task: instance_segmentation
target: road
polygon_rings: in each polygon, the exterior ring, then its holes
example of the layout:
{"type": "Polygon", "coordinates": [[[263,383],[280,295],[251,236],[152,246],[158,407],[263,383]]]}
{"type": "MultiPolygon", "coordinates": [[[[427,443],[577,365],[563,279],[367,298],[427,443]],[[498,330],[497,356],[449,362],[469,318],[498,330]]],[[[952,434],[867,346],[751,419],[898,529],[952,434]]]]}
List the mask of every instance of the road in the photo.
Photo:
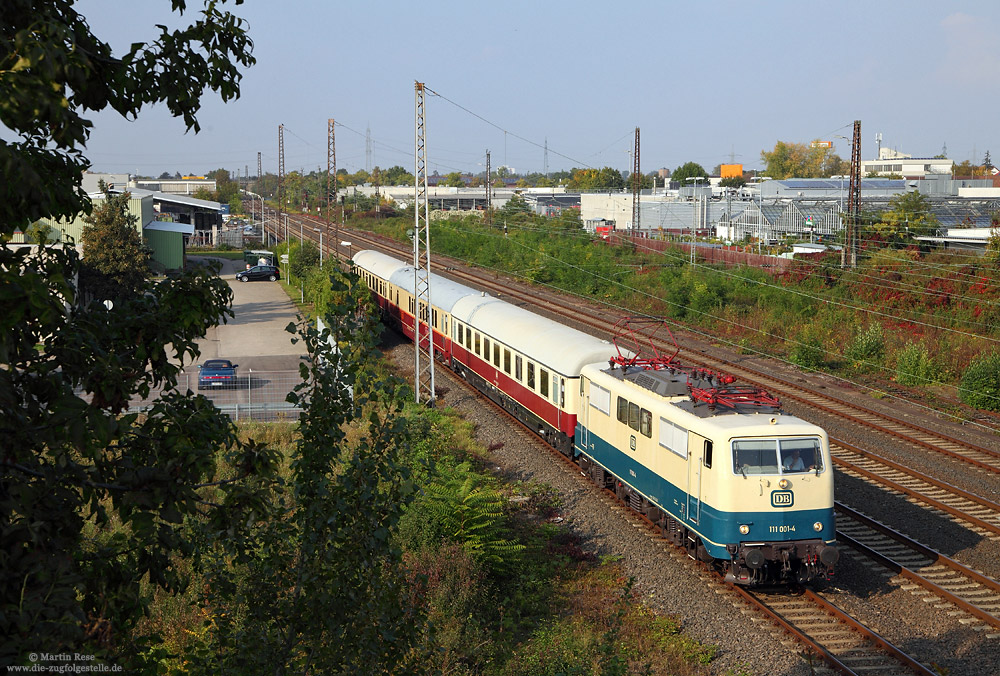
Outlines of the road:
{"type": "MultiPolygon", "coordinates": [[[[202,353],[199,362],[213,358],[226,358],[238,363],[242,373],[250,369],[257,371],[296,370],[304,354],[303,343],[291,344],[292,335],[285,331],[286,325],[297,320],[296,309],[279,283],[263,281],[241,283],[235,280],[235,273],[244,267],[243,261],[213,258],[223,264],[219,275],[228,282],[234,293],[233,305],[234,317],[227,323],[209,330],[205,338],[197,341],[202,353]]],[[[197,373],[197,364],[188,364],[184,372],[197,373]]],[[[203,261],[207,258],[191,256],[189,262],[203,261]]]]}

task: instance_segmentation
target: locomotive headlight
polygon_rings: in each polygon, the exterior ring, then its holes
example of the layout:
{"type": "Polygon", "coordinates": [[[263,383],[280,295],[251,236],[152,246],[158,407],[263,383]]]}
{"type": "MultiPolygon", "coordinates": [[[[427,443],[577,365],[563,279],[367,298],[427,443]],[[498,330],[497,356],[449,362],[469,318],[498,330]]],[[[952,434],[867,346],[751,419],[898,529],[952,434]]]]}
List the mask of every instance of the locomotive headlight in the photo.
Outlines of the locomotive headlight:
{"type": "Polygon", "coordinates": [[[782,478],[778,483],[779,488],[783,489],[788,489],[790,485],[791,485],[789,480],[782,478]]]}
{"type": "Polygon", "coordinates": [[[749,525],[743,524],[739,526],[739,531],[742,535],[746,535],[749,533],[750,529],[749,525]]]}
{"type": "Polygon", "coordinates": [[[814,531],[819,532],[823,530],[823,524],[820,522],[815,522],[813,525],[814,531]]]}

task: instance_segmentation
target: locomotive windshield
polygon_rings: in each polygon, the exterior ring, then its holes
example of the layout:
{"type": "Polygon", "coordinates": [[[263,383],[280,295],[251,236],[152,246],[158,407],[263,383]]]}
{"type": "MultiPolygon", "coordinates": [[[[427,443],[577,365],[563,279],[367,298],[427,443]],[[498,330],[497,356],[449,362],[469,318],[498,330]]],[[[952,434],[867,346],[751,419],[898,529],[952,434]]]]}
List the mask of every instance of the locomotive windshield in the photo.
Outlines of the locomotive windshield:
{"type": "Polygon", "coordinates": [[[746,475],[771,475],[795,473],[810,471],[819,471],[823,469],[820,439],[813,437],[789,439],[747,439],[733,441],[733,459],[734,473],[746,475]]]}

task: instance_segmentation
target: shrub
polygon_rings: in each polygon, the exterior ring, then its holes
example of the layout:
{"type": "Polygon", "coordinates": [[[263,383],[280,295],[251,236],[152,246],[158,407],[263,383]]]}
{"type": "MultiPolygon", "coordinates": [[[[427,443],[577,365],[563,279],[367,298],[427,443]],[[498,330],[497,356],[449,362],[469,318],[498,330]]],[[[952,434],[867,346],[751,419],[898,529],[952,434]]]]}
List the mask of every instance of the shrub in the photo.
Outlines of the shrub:
{"type": "Polygon", "coordinates": [[[873,323],[865,330],[857,334],[847,347],[844,354],[845,358],[856,368],[866,365],[877,365],[882,362],[885,352],[885,339],[883,327],[878,323],[873,323]]]}
{"type": "Polygon", "coordinates": [[[794,344],[789,354],[789,360],[793,363],[805,369],[817,369],[823,367],[826,361],[826,352],[820,340],[814,336],[808,335],[808,331],[802,333],[794,344]]]}
{"type": "Polygon", "coordinates": [[[973,361],[962,376],[960,390],[960,398],[969,405],[978,408],[989,410],[1000,411],[1000,353],[992,352],[973,361]]]}
{"type": "Polygon", "coordinates": [[[902,385],[913,386],[926,384],[936,377],[936,367],[928,352],[927,347],[921,343],[910,342],[896,355],[896,381],[902,385]]]}

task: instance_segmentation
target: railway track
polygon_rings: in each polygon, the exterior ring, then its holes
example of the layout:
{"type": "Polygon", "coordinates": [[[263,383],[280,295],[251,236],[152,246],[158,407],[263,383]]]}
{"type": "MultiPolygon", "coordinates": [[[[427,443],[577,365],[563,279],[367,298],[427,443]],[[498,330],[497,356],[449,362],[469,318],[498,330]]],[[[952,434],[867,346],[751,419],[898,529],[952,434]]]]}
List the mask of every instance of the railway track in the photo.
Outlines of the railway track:
{"type": "MultiPolygon", "coordinates": [[[[990,448],[839,398],[827,392],[821,393],[759,369],[747,367],[726,359],[720,359],[703,351],[694,354],[686,349],[684,363],[733,375],[743,381],[757,385],[783,398],[797,401],[810,408],[871,430],[877,434],[889,436],[912,447],[948,457],[992,474],[1000,474],[1000,450],[990,448]]],[[[590,333],[610,339],[614,337],[609,331],[621,317],[593,306],[586,299],[567,310],[563,301],[553,300],[552,294],[529,288],[512,287],[508,282],[473,269],[465,270],[464,263],[438,256],[439,273],[456,280],[488,291],[517,304],[528,304],[534,309],[569,324],[584,328],[590,333]]],[[[352,249],[356,251],[363,245],[403,258],[408,254],[399,243],[370,233],[352,231],[352,249]]],[[[675,348],[671,343],[653,341],[658,350],[668,354],[675,348]]]]}
{"type": "Polygon", "coordinates": [[[804,590],[796,594],[762,594],[725,583],[721,575],[688,557],[687,553],[663,536],[659,528],[640,514],[633,511],[610,490],[596,486],[580,472],[580,467],[524,428],[514,416],[449,370],[441,369],[451,388],[459,388],[496,413],[506,419],[519,439],[551,457],[562,469],[568,479],[598,499],[606,509],[617,514],[632,528],[641,531],[644,536],[669,555],[675,564],[688,566],[715,593],[723,596],[741,612],[770,623],[773,632],[779,633],[787,648],[800,648],[814,666],[824,666],[832,672],[851,675],[911,675],[930,676],[935,674],[918,660],[882,637],[846,612],[812,591],[804,590]]]}
{"type": "Polygon", "coordinates": [[[860,554],[887,568],[895,575],[893,581],[926,603],[932,603],[962,624],[971,625],[982,623],[984,629],[988,629],[987,639],[1000,639],[1000,582],[986,576],[839,502],[835,506],[838,513],[837,541],[847,544],[860,554]]]}
{"type": "MultiPolygon", "coordinates": [[[[971,625],[992,640],[1000,637],[1000,585],[994,580],[879,523],[838,502],[838,537],[862,556],[888,569],[893,583],[965,625],[971,625]]],[[[750,594],[716,580],[716,593],[733,593],[755,609],[742,612],[760,613],[832,669],[842,673],[934,673],[823,599],[809,592],[798,597],[750,594]]],[[[830,439],[836,469],[933,510],[984,538],[1000,540],[1000,505],[837,439],[830,439]]],[[[1000,452],[826,395],[822,395],[784,379],[705,354],[697,365],[735,375],[829,415],[834,415],[901,440],[923,450],[932,450],[990,473],[1000,473],[1000,452]]],[[[572,314],[538,292],[516,290],[480,273],[466,271],[446,266],[445,275],[517,303],[546,308],[547,313],[569,324],[584,325],[589,332],[604,336],[614,319],[598,308],[574,308],[572,314]]],[[[397,256],[406,256],[397,243],[352,231],[353,249],[375,248],[397,256]]],[[[610,491],[601,491],[601,500],[638,528],[645,519],[628,509],[610,491]]],[[[648,536],[667,548],[674,546],[647,523],[648,536]]],[[[549,449],[545,443],[522,431],[533,444],[549,449]]],[[[574,474],[579,475],[577,466],[564,460],[574,474]]],[[[577,480],[591,486],[590,482],[577,476],[577,480]]]]}

